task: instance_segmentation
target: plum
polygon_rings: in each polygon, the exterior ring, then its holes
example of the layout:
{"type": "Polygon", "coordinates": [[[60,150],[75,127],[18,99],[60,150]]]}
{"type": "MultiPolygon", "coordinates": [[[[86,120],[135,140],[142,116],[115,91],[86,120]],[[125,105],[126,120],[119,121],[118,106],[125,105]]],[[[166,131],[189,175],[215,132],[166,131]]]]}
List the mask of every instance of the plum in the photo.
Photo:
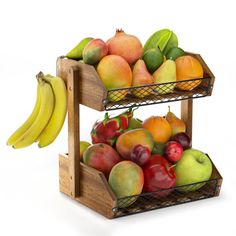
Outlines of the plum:
{"type": "Polygon", "coordinates": [[[183,148],[183,150],[185,150],[191,148],[192,145],[191,140],[188,134],[184,132],[179,132],[181,133],[178,133],[171,137],[171,141],[175,141],[180,143],[183,148]]]}

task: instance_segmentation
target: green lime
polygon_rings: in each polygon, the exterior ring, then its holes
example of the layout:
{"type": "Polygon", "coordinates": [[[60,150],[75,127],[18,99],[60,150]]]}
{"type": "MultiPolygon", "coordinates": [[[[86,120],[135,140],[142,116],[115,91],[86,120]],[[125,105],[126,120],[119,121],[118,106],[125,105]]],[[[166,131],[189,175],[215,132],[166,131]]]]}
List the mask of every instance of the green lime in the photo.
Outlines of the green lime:
{"type": "Polygon", "coordinates": [[[167,52],[166,57],[167,59],[176,60],[177,58],[182,56],[186,54],[185,53],[184,50],[178,47],[174,47],[172,48],[167,52]]]}
{"type": "Polygon", "coordinates": [[[152,151],[152,154],[155,154],[164,155],[165,144],[161,143],[155,143],[152,151]]]}
{"type": "Polygon", "coordinates": [[[164,59],[162,54],[159,48],[155,48],[147,50],[143,56],[143,59],[149,72],[152,73],[163,63],[164,59]]]}

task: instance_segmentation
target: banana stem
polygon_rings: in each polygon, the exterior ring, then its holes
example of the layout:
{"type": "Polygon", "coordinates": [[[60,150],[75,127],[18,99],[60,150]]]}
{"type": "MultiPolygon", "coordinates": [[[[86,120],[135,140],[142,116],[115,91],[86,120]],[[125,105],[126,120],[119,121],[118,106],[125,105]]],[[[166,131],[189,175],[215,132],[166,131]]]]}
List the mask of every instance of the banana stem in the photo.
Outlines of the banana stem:
{"type": "Polygon", "coordinates": [[[36,76],[37,79],[41,78],[41,80],[44,76],[43,72],[40,71],[36,76]]]}
{"type": "Polygon", "coordinates": [[[168,106],[168,110],[170,113],[170,106],[168,106]]]}

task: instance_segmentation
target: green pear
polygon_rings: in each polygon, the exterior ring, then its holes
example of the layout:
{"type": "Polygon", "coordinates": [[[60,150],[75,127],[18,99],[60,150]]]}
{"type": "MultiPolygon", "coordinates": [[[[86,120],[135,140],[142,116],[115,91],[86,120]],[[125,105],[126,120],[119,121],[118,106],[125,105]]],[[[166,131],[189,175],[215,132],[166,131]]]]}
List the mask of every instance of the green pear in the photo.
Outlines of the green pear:
{"type": "MultiPolygon", "coordinates": [[[[154,82],[156,84],[168,83],[172,82],[176,82],[176,65],[174,61],[169,59],[170,60],[166,60],[153,74],[154,82]]],[[[175,83],[171,83],[173,84],[169,84],[157,85],[154,90],[160,94],[164,94],[169,93],[173,91],[175,86],[175,83]]]]}
{"type": "MultiPolygon", "coordinates": [[[[135,64],[133,68],[132,75],[132,86],[143,86],[151,84],[153,84],[153,78],[151,74],[149,73],[145,64],[144,60],[139,59],[135,64]]],[[[147,96],[151,94],[152,92],[152,88],[150,87],[143,87],[141,88],[136,88],[132,89],[132,94],[137,97],[142,98],[147,96]]]]}
{"type": "Polygon", "coordinates": [[[66,54],[66,57],[73,59],[77,59],[78,60],[82,58],[82,55],[84,47],[92,40],[94,39],[90,37],[86,37],[88,38],[85,38],[78,43],[75,47],[66,54]]]}
{"type": "Polygon", "coordinates": [[[186,132],[186,125],[184,121],[177,117],[174,113],[170,111],[170,106],[168,106],[169,110],[165,117],[169,124],[170,124],[172,132],[172,136],[178,133],[182,132],[186,132]]]}

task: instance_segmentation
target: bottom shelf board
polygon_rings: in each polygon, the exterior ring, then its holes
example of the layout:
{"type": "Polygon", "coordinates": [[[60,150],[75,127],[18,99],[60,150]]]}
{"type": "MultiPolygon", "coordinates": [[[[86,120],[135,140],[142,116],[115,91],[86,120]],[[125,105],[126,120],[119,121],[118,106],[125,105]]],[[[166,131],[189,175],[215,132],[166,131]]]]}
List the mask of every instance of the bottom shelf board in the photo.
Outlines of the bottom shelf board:
{"type": "MultiPolygon", "coordinates": [[[[70,160],[67,154],[59,154],[59,167],[60,187],[60,191],[97,212],[110,219],[142,212],[181,204],[204,199],[217,196],[219,195],[223,179],[213,162],[213,171],[210,180],[205,182],[204,186],[197,190],[185,193],[178,191],[178,187],[171,188],[171,193],[164,197],[162,191],[158,191],[154,193],[143,193],[139,195],[117,199],[116,197],[110,188],[106,179],[102,172],[96,170],[80,162],[80,172],[79,195],[73,198],[70,190],[71,178],[69,172],[70,160]],[[160,197],[161,193],[163,197],[160,197]],[[135,203],[128,204],[132,202],[135,203]]],[[[185,186],[190,188],[199,184],[198,182],[197,184],[185,186]]]]}

